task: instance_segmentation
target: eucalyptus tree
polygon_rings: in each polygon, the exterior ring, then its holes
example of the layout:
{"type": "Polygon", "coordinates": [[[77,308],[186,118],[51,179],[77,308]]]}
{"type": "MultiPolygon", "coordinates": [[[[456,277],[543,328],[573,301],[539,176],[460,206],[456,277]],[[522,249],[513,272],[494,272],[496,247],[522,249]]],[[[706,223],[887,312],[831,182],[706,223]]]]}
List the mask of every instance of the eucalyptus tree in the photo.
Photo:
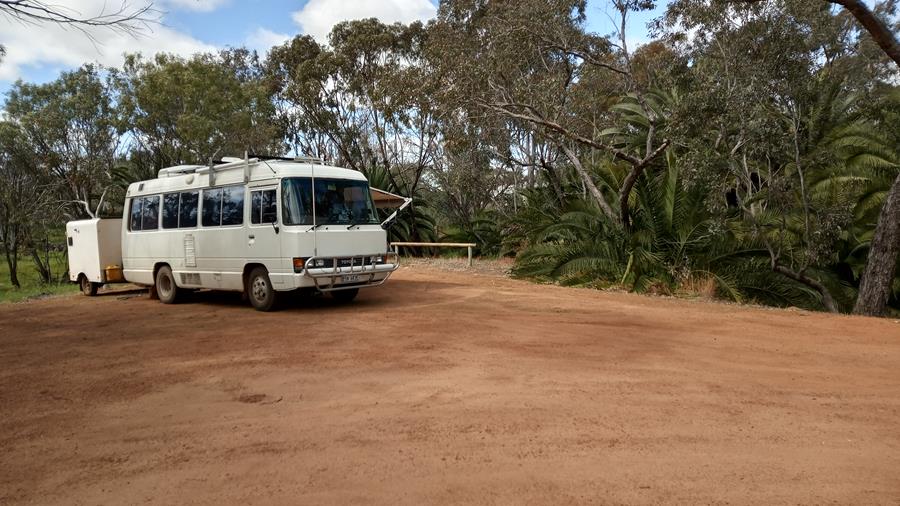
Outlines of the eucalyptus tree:
{"type": "Polygon", "coordinates": [[[433,95],[439,79],[422,58],[427,32],[422,24],[383,24],[375,18],[338,23],[329,34],[329,46],[318,45],[311,37],[301,35],[271,50],[267,62],[267,72],[279,102],[282,122],[291,126],[288,135],[295,150],[333,160],[365,173],[379,167],[388,169],[387,175],[394,187],[409,195],[416,191],[427,168],[433,164],[439,132],[433,95]]]}
{"type": "MultiPolygon", "coordinates": [[[[900,252],[900,173],[899,171],[884,202],[870,247],[865,273],[863,274],[858,298],[853,313],[869,315],[883,315],[892,291],[900,252]]],[[[896,38],[897,22],[891,26],[885,19],[884,14],[895,14],[896,1],[879,2],[882,16],[868,8],[866,4],[859,0],[832,0],[841,5],[857,18],[874,41],[896,65],[900,67],[900,41],[896,38]]]]}
{"type": "Polygon", "coordinates": [[[245,49],[229,49],[216,54],[199,54],[187,59],[171,55],[159,54],[149,60],[137,55],[128,55],[122,70],[115,75],[118,95],[118,107],[122,120],[119,128],[129,142],[133,163],[149,166],[156,170],[167,166],[188,163],[206,163],[221,156],[241,156],[246,152],[265,154],[281,154],[281,134],[274,120],[274,106],[256,54],[245,49]]]}
{"type": "Polygon", "coordinates": [[[680,0],[672,3],[658,28],[664,28],[667,41],[690,60],[691,86],[684,89],[680,108],[672,115],[672,135],[690,170],[689,179],[718,187],[720,197],[709,202],[724,214],[730,208],[738,208],[748,232],[745,239],[764,248],[771,270],[817,292],[825,308],[834,312],[850,305],[829,269],[837,262],[837,244],[852,224],[851,197],[846,193],[812,192],[811,181],[821,179],[834,168],[837,158],[827,149],[825,138],[854,119],[861,102],[848,101],[862,75],[877,76],[880,66],[854,54],[845,19],[831,11],[826,3],[774,0],[759,2],[680,0]]]}
{"type": "MultiPolygon", "coordinates": [[[[266,65],[268,79],[274,91],[279,120],[286,127],[288,140],[297,154],[310,154],[373,175],[385,178],[390,188],[404,195],[414,196],[421,190],[426,175],[433,166],[442,141],[437,108],[433,97],[441,79],[423,58],[428,32],[422,24],[384,24],[374,18],[340,23],[329,34],[329,45],[323,47],[308,36],[299,36],[270,51],[266,65]]],[[[419,219],[412,219],[412,237],[416,237],[419,219]]],[[[411,214],[419,213],[414,202],[411,214]]]]}
{"type": "Polygon", "coordinates": [[[7,264],[11,286],[19,288],[20,284],[18,277],[19,255],[21,249],[29,249],[44,280],[49,282],[52,275],[48,258],[37,250],[37,240],[42,237],[46,239],[47,228],[59,221],[57,184],[41,164],[40,158],[31,144],[29,136],[20,125],[10,121],[1,121],[0,126],[0,241],[7,264]]]}
{"type": "Polygon", "coordinates": [[[580,0],[528,1],[513,4],[472,0],[452,0],[441,3],[435,28],[446,54],[443,60],[450,69],[456,69],[451,84],[456,97],[513,122],[528,126],[552,141],[575,169],[588,193],[606,216],[618,219],[626,229],[630,226],[630,194],[636,180],[669,147],[669,141],[660,137],[657,125],[660,119],[643,101],[645,86],[634,78],[632,57],[624,27],[632,12],[653,8],[653,3],[646,1],[613,1],[621,23],[617,40],[586,33],[583,26],[586,3],[580,0]],[[627,93],[633,94],[649,125],[644,145],[633,151],[621,149],[605,141],[599,133],[616,124],[617,116],[610,106],[627,93]],[[616,189],[599,187],[578,152],[594,150],[628,165],[629,170],[616,189]],[[610,203],[618,199],[618,212],[610,203]]]}
{"type": "Polygon", "coordinates": [[[63,72],[59,78],[46,84],[29,84],[20,81],[14,84],[8,95],[6,106],[7,118],[18,125],[39,162],[55,179],[61,205],[73,216],[92,216],[109,182],[120,142],[117,130],[117,117],[112,89],[105,69],[92,65],[86,65],[74,71],[63,72]]]}
{"type": "MultiPolygon", "coordinates": [[[[810,204],[807,182],[802,176],[812,167],[802,165],[799,143],[807,134],[804,130],[818,93],[836,84],[841,91],[862,97],[855,106],[860,111],[877,102],[876,94],[896,80],[897,69],[885,55],[893,58],[900,53],[891,20],[896,5],[894,1],[877,2],[872,10],[858,0],[822,1],[814,2],[791,0],[679,0],[670,5],[666,17],[671,39],[680,41],[695,55],[702,55],[707,62],[715,62],[706,82],[695,88],[693,107],[686,114],[719,125],[727,125],[731,131],[770,134],[764,139],[751,140],[740,134],[731,137],[733,150],[728,153],[734,165],[740,166],[753,146],[768,146],[773,138],[792,140],[778,151],[794,161],[775,166],[788,168],[775,174],[786,184],[792,177],[800,179],[791,184],[797,189],[804,232],[798,236],[805,245],[801,257],[809,257],[809,252],[827,249],[814,244],[813,237],[833,237],[834,231],[811,231],[812,225],[825,223],[810,204]],[[786,118],[788,130],[768,130],[756,122],[766,117],[776,118],[780,115],[786,118]],[[710,116],[709,104],[724,106],[710,116]],[[791,56],[795,63],[785,65],[785,58],[791,56]],[[834,11],[834,4],[848,9],[834,11]]],[[[900,243],[900,180],[899,176],[887,197],[870,248],[869,261],[861,283],[854,313],[881,314],[890,295],[900,243]]],[[[804,275],[810,263],[789,261],[797,267],[783,273],[825,292],[816,280],[804,275]]],[[[773,269],[781,271],[779,248],[772,249],[773,269]]],[[[726,134],[703,147],[716,146],[730,137],[726,134]]],[[[768,193],[778,186],[767,181],[762,184],[768,193]]],[[[776,157],[765,153],[766,166],[776,157]]],[[[702,65],[694,65],[699,74],[703,74],[702,65]]],[[[762,173],[744,170],[745,175],[762,173]]],[[[697,156],[711,161],[716,157],[697,156]]],[[[744,189],[754,186],[744,181],[744,189]]]]}

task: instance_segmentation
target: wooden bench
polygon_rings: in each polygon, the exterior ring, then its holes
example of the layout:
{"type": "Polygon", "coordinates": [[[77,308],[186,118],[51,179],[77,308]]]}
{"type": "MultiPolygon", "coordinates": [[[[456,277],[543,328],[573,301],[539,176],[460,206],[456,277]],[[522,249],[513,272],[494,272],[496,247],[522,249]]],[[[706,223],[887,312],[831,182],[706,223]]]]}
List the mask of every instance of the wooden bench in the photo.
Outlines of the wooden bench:
{"type": "Polygon", "coordinates": [[[462,248],[463,247],[467,248],[468,256],[468,265],[470,268],[473,264],[473,248],[478,245],[474,243],[440,243],[418,242],[392,242],[391,245],[395,253],[399,254],[399,247],[458,247],[462,248]]]}

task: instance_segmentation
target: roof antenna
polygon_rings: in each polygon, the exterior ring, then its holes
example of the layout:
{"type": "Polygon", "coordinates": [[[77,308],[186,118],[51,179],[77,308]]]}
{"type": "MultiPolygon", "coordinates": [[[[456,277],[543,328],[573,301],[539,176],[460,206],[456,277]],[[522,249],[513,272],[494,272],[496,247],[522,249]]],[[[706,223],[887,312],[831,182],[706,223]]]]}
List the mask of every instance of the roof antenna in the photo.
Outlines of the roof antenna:
{"type": "Polygon", "coordinates": [[[248,183],[250,178],[250,174],[249,155],[247,150],[245,150],[244,157],[244,161],[245,165],[244,170],[244,184],[248,183]]]}
{"type": "Polygon", "coordinates": [[[213,154],[209,159],[209,186],[215,186],[215,178],[214,165],[215,167],[214,161],[221,149],[219,146],[213,154]]]}

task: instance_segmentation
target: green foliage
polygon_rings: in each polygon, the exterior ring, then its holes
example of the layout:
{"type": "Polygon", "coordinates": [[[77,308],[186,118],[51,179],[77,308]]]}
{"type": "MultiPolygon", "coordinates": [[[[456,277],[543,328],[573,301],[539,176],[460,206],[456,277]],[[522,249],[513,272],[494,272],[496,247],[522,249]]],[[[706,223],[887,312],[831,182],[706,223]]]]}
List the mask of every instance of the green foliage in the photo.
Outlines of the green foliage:
{"type": "Polygon", "coordinates": [[[273,119],[275,110],[256,55],[244,49],[233,49],[214,54],[199,54],[188,59],[162,54],[146,61],[139,55],[129,55],[122,70],[114,74],[121,120],[120,131],[128,132],[133,143],[131,162],[158,170],[168,166],[189,163],[207,163],[210,159],[228,155],[241,155],[246,151],[263,154],[281,152],[281,133],[273,119]]]}
{"type": "MultiPolygon", "coordinates": [[[[577,198],[561,208],[555,207],[547,196],[533,191],[528,199],[529,204],[515,222],[528,245],[518,255],[514,273],[523,276],[554,280],[566,285],[613,286],[635,291],[668,294],[684,292],[687,286],[705,281],[714,286],[714,296],[738,302],[755,302],[786,306],[818,307],[818,294],[772,272],[765,250],[748,237],[743,237],[734,230],[735,216],[722,219],[712,214],[705,203],[713,196],[709,191],[700,187],[685,187],[679,173],[677,160],[670,156],[666,169],[642,178],[635,187],[634,233],[626,234],[618,224],[605,217],[593,203],[577,198]]],[[[609,172],[610,166],[604,166],[599,170],[609,172]]]]}
{"type": "MultiPolygon", "coordinates": [[[[58,278],[50,283],[44,282],[35,265],[29,262],[21,263],[18,270],[18,276],[22,287],[16,288],[9,283],[9,270],[6,262],[0,262],[0,303],[6,303],[17,302],[40,297],[56,295],[73,294],[79,292],[79,287],[75,284],[58,278]]],[[[54,252],[51,259],[51,263],[56,273],[65,273],[67,268],[65,253],[54,252]]]]}
{"type": "MultiPolygon", "coordinates": [[[[434,242],[436,238],[436,224],[431,212],[428,201],[421,190],[413,195],[413,204],[397,216],[392,226],[389,230],[388,237],[389,242],[434,242]]],[[[368,171],[367,175],[370,187],[386,191],[403,196],[409,196],[405,190],[395,187],[395,181],[390,178],[386,169],[380,168],[375,168],[368,171]]],[[[395,209],[384,209],[379,211],[382,220],[386,219],[395,209]]]]}
{"type": "Polygon", "coordinates": [[[451,226],[445,229],[440,242],[473,243],[477,245],[473,252],[477,255],[490,256],[496,256],[507,253],[502,249],[502,219],[498,211],[487,210],[477,213],[465,227],[451,226]]]}

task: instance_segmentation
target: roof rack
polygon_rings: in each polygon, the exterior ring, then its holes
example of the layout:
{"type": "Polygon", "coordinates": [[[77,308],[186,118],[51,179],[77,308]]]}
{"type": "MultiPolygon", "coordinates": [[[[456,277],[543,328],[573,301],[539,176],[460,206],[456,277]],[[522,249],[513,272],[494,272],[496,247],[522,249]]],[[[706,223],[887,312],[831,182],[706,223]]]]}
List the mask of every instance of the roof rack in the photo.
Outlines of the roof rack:
{"type": "Polygon", "coordinates": [[[317,163],[324,164],[324,162],[321,158],[308,156],[286,157],[252,154],[252,153],[248,155],[252,158],[256,158],[260,160],[266,160],[289,161],[307,163],[317,163]]]}

